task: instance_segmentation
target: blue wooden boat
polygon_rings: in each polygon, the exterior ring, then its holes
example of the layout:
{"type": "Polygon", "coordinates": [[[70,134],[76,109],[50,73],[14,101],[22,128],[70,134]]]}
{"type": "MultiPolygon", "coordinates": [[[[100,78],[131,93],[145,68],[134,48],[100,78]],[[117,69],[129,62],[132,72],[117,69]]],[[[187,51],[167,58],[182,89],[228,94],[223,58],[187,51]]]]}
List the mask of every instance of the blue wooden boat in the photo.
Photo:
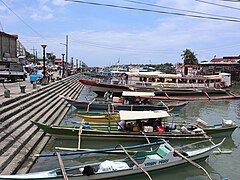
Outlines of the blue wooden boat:
{"type": "Polygon", "coordinates": [[[85,101],[74,100],[74,99],[63,97],[68,103],[72,105],[78,109],[86,109],[87,111],[92,110],[114,111],[125,110],[132,111],[136,111],[155,110],[165,110],[169,111],[170,110],[175,110],[173,111],[179,110],[186,106],[189,103],[187,102],[173,102],[166,104],[159,105],[149,104],[129,104],[117,103],[105,102],[85,101]]]}

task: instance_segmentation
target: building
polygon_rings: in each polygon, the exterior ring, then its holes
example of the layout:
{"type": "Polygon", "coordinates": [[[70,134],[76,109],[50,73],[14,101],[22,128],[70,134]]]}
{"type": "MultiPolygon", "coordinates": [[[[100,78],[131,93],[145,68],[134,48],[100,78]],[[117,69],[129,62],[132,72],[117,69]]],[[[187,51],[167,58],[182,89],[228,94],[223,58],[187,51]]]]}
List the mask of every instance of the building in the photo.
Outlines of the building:
{"type": "Polygon", "coordinates": [[[204,68],[207,74],[218,74],[221,72],[223,72],[230,73],[232,77],[232,80],[240,80],[240,57],[238,56],[224,56],[226,57],[218,58],[214,57],[210,62],[206,62],[206,61],[200,63],[204,68]]]}
{"type": "Polygon", "coordinates": [[[54,64],[58,66],[62,66],[62,62],[63,62],[61,58],[57,58],[54,60],[54,64]]]}
{"type": "Polygon", "coordinates": [[[0,60],[8,60],[12,58],[17,58],[17,42],[18,36],[16,35],[12,35],[2,32],[0,32],[0,60]]]}

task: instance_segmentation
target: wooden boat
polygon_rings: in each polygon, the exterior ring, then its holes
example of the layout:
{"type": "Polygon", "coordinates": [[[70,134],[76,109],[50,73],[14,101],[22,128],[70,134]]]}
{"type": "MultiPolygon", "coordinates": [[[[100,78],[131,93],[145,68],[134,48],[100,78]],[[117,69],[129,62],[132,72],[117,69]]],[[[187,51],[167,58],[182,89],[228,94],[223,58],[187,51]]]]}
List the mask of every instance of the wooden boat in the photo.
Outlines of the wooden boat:
{"type": "MultiPolygon", "coordinates": [[[[102,95],[107,91],[113,92],[115,96],[116,94],[121,95],[122,90],[129,91],[143,91],[149,89],[153,90],[162,89],[167,92],[169,92],[168,90],[179,92],[178,90],[185,89],[193,89],[193,94],[195,89],[206,89],[225,88],[231,86],[231,81],[230,74],[225,73],[221,73],[218,75],[192,75],[170,74],[165,74],[157,72],[121,72],[121,76],[116,77],[118,78],[110,77],[108,80],[99,78],[95,80],[84,79],[80,79],[80,82],[89,87],[91,87],[92,91],[100,95],[102,95]]],[[[185,92],[190,92],[189,90],[185,92]]]]}
{"type": "Polygon", "coordinates": [[[98,94],[99,95],[105,95],[103,94],[107,91],[115,93],[114,94],[114,95],[121,94],[123,90],[128,90],[130,91],[135,89],[131,87],[133,86],[124,85],[114,84],[112,84],[106,83],[88,79],[80,79],[79,81],[86,86],[90,87],[92,91],[98,94]]]}
{"type": "MultiPolygon", "coordinates": [[[[148,125],[140,127],[142,128],[136,126],[136,121],[146,121],[150,119],[155,120],[153,119],[160,118],[166,118],[170,116],[166,111],[120,111],[119,114],[120,116],[118,124],[122,128],[121,122],[122,120],[127,121],[125,128],[118,130],[114,130],[114,128],[111,128],[111,124],[108,124],[104,127],[93,129],[89,124],[85,127],[79,126],[62,126],[48,125],[44,124],[34,121],[32,122],[45,132],[53,136],[59,136],[69,138],[77,138],[81,137],[83,139],[96,139],[117,140],[121,140],[126,141],[133,140],[146,141],[146,137],[147,138],[152,141],[155,141],[159,139],[174,139],[178,140],[185,139],[205,139],[209,138],[204,131],[194,131],[196,130],[189,131],[185,131],[181,129],[180,130],[176,129],[170,129],[170,128],[166,131],[156,126],[155,132],[153,128],[148,125]],[[134,126],[132,121],[135,121],[134,126]]],[[[113,124],[116,126],[116,123],[113,124]]]]}
{"type": "Polygon", "coordinates": [[[182,90],[178,89],[177,91],[168,90],[164,90],[152,92],[143,92],[127,91],[123,91],[122,96],[125,97],[138,97],[142,99],[142,100],[159,101],[163,100],[180,101],[184,101],[203,100],[210,100],[229,99],[233,99],[240,98],[240,95],[232,93],[230,90],[216,89],[217,90],[203,89],[199,89],[191,90],[182,90]]]}
{"type": "MultiPolygon", "coordinates": [[[[132,156],[129,155],[123,146],[121,146],[127,155],[126,159],[118,159],[110,161],[106,159],[105,161],[101,162],[88,164],[88,163],[81,165],[73,167],[65,167],[61,164],[61,169],[59,168],[47,171],[24,174],[8,175],[0,175],[0,179],[16,179],[14,180],[23,179],[27,180],[30,179],[60,179],[75,178],[79,180],[86,179],[111,179],[123,177],[125,178],[129,176],[134,177],[134,175],[147,175],[148,178],[151,179],[150,173],[177,167],[184,164],[190,164],[194,165],[203,170],[205,169],[193,161],[203,161],[208,158],[212,151],[217,148],[221,145],[223,141],[218,144],[213,144],[196,149],[186,149],[182,148],[177,150],[173,148],[170,144],[166,142],[162,144],[152,151],[139,151],[132,156]]],[[[209,177],[209,175],[205,170],[205,172],[209,177]]]]}
{"type": "MultiPolygon", "coordinates": [[[[201,128],[208,136],[215,137],[222,137],[231,136],[235,129],[239,128],[238,127],[232,120],[223,120],[221,124],[218,124],[210,125],[202,119],[198,118],[194,123],[186,122],[187,121],[179,122],[174,122],[178,127],[185,126],[188,128],[186,129],[194,130],[192,129],[201,128]]],[[[119,113],[115,113],[117,114],[95,115],[87,115],[75,114],[78,116],[85,120],[85,121],[94,123],[95,124],[90,124],[91,126],[96,128],[98,129],[102,126],[104,125],[107,126],[106,122],[107,123],[115,123],[120,119],[120,117],[119,113]],[[104,123],[102,124],[97,124],[99,123],[104,123]]],[[[168,121],[162,123],[164,124],[162,125],[166,126],[168,125],[168,121]]],[[[117,129],[117,124],[116,124],[115,129],[117,129]]],[[[170,125],[172,124],[171,122],[170,125]]],[[[113,130],[113,125],[112,128],[113,130]]]]}
{"type": "Polygon", "coordinates": [[[225,136],[223,137],[230,136],[231,136],[235,129],[239,128],[238,127],[232,120],[223,120],[221,124],[210,125],[206,123],[206,122],[199,118],[195,121],[194,126],[201,128],[205,131],[208,136],[215,137],[220,137],[225,136]]]}
{"type": "MultiPolygon", "coordinates": [[[[228,89],[221,89],[221,86],[217,88],[214,86],[222,82],[215,83],[217,82],[212,83],[208,82],[213,80],[206,80],[205,78],[206,84],[200,82],[198,87],[195,83],[191,83],[187,77],[190,87],[186,86],[181,83],[173,87],[163,87],[156,84],[160,84],[151,82],[150,84],[144,81],[140,83],[134,84],[129,83],[124,85],[122,84],[118,84],[104,83],[93,80],[81,79],[80,82],[89,87],[91,87],[91,90],[99,95],[103,95],[107,91],[112,92],[114,96],[122,96],[122,91],[134,91],[148,92],[146,91],[154,92],[154,96],[153,99],[164,100],[188,101],[193,100],[210,100],[227,99],[231,99],[240,98],[240,95],[232,92],[228,89]]],[[[217,79],[220,80],[219,76],[217,76],[217,79]]],[[[190,80],[194,79],[192,76],[190,80]]]]}
{"type": "Polygon", "coordinates": [[[115,113],[117,114],[106,114],[94,115],[74,114],[77,116],[83,119],[88,122],[101,123],[107,123],[109,122],[114,123],[112,122],[116,123],[116,120],[120,119],[119,118],[119,114],[115,113]]]}
{"type": "Polygon", "coordinates": [[[114,103],[102,102],[86,101],[82,101],[74,100],[69,98],[63,97],[68,103],[72,105],[78,109],[86,109],[87,111],[90,110],[98,110],[113,111],[118,110],[116,111],[123,110],[135,111],[154,110],[179,110],[186,106],[189,103],[187,102],[174,102],[167,104],[162,105],[144,104],[130,104],[114,103]]]}

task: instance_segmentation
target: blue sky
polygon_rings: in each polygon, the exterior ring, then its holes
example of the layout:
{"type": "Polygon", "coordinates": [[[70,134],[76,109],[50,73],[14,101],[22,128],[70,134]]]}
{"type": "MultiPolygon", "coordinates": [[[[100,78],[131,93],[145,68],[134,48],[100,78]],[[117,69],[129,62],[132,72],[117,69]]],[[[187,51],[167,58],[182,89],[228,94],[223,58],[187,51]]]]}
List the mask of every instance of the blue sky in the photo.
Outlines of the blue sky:
{"type": "MultiPolygon", "coordinates": [[[[65,46],[60,43],[65,43],[66,34],[69,38],[69,61],[71,57],[84,61],[89,66],[108,66],[114,64],[120,59],[120,64],[138,63],[147,64],[155,64],[183,62],[181,56],[182,52],[187,48],[195,52],[199,61],[206,60],[210,60],[214,57],[233,56],[240,55],[240,22],[233,22],[196,18],[165,14],[105,7],[101,6],[96,6],[79,3],[69,2],[62,0],[0,0],[0,30],[10,34],[17,34],[20,40],[30,53],[34,47],[38,52],[38,56],[42,57],[42,51],[41,44],[47,44],[46,51],[54,53],[59,58],[61,58],[61,54],[65,52],[65,46]]],[[[135,0],[144,3],[149,3],[155,5],[178,9],[212,14],[224,16],[239,17],[240,11],[240,2],[229,2],[218,0],[202,0],[202,2],[194,0],[135,0]],[[224,5],[225,7],[215,5],[203,2],[209,2],[224,5]],[[226,6],[236,8],[227,8],[226,6]]],[[[190,14],[192,13],[138,4],[123,0],[84,0],[87,2],[94,2],[155,10],[160,11],[190,14]]]]}

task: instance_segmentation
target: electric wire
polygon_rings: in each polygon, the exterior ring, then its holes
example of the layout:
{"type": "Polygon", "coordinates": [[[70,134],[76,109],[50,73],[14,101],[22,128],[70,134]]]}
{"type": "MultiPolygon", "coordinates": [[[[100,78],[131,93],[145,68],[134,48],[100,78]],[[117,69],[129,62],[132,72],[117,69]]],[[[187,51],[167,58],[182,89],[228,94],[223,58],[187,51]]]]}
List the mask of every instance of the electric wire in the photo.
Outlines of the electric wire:
{"type": "Polygon", "coordinates": [[[240,19],[240,18],[229,16],[217,15],[208,13],[200,12],[196,11],[186,10],[175,8],[174,8],[163,6],[153,4],[140,2],[138,1],[128,0],[124,0],[124,1],[133,3],[138,4],[145,5],[153,7],[163,8],[166,9],[175,10],[179,11],[192,13],[204,15],[208,15],[218,17],[225,18],[240,19]]]}
{"type": "Polygon", "coordinates": [[[187,14],[182,13],[170,12],[154,10],[151,9],[139,8],[127,6],[122,6],[111,4],[98,3],[94,2],[90,2],[78,0],[64,0],[67,1],[72,2],[85,4],[97,6],[101,6],[113,8],[117,8],[131,10],[141,11],[148,12],[163,14],[168,14],[180,16],[183,16],[196,18],[207,19],[223,21],[236,22],[240,23],[240,20],[234,19],[222,18],[207,16],[203,16],[187,14]]]}
{"type": "Polygon", "coordinates": [[[27,23],[18,15],[2,0],[0,0],[6,8],[10,11],[24,24],[29,28],[40,37],[43,38],[43,36],[34,29],[27,23]]]}
{"type": "Polygon", "coordinates": [[[2,30],[3,33],[4,31],[1,21],[0,22],[0,26],[2,30]]]}
{"type": "Polygon", "coordinates": [[[195,1],[199,2],[213,5],[226,8],[235,9],[236,10],[240,10],[240,8],[238,8],[230,6],[219,4],[206,1],[200,0],[195,0],[195,1]]]}

